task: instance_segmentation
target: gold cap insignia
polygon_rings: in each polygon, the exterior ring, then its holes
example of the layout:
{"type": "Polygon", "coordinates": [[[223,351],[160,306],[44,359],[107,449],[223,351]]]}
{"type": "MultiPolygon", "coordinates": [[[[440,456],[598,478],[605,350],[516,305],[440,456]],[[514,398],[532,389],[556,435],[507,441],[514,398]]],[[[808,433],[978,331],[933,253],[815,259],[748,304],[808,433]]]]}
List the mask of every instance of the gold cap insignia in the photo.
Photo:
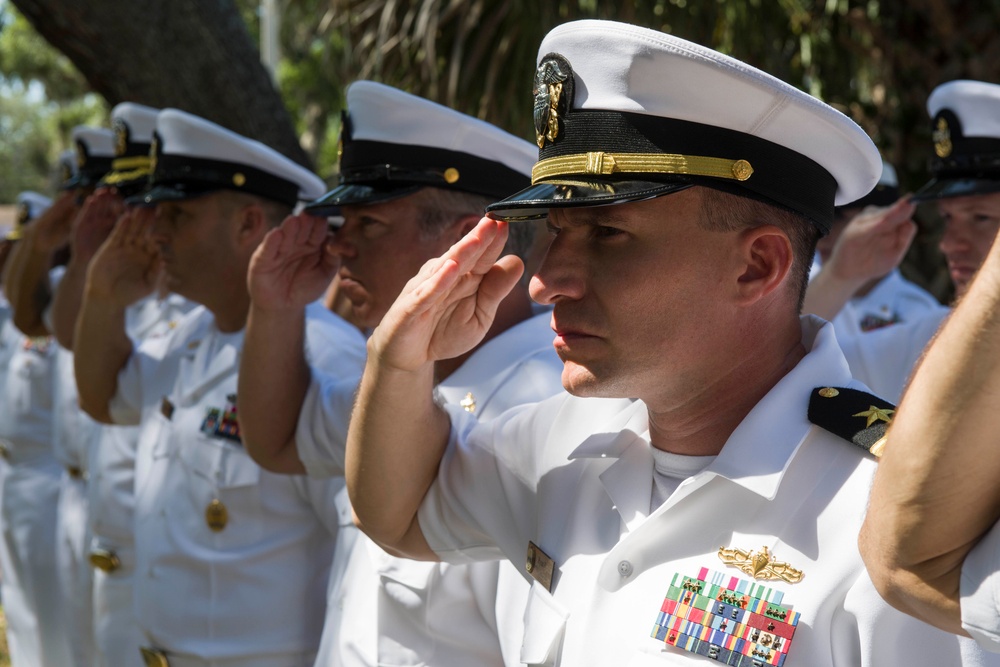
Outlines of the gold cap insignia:
{"type": "Polygon", "coordinates": [[[765,545],[760,551],[747,551],[743,549],[720,547],[717,555],[723,563],[734,567],[751,576],[756,580],[774,580],[778,579],[791,583],[798,583],[804,576],[802,571],[792,567],[787,563],[775,560],[765,545]]]}
{"type": "Polygon", "coordinates": [[[552,143],[558,138],[560,129],[560,114],[565,114],[572,103],[573,91],[573,75],[571,66],[562,56],[550,54],[543,59],[536,71],[533,93],[534,97],[534,122],[536,133],[536,143],[541,150],[547,142],[552,143]]]}
{"type": "Polygon", "coordinates": [[[953,147],[951,139],[950,129],[946,119],[940,116],[937,121],[935,130],[932,135],[936,155],[940,158],[946,158],[952,153],[953,147]]]}
{"type": "Polygon", "coordinates": [[[116,156],[122,156],[126,153],[128,141],[128,128],[122,120],[118,119],[114,122],[113,130],[115,137],[115,152],[116,156]]]}

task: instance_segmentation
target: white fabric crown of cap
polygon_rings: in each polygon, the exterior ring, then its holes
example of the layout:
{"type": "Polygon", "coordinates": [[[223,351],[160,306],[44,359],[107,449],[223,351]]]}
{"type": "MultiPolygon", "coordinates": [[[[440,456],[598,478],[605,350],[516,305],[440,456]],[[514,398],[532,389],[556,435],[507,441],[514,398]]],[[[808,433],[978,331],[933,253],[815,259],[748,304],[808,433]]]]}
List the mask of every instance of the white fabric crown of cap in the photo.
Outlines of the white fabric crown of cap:
{"type": "Polygon", "coordinates": [[[51,199],[39,193],[31,191],[26,191],[18,194],[16,198],[17,210],[17,215],[14,226],[7,234],[5,238],[12,241],[22,239],[24,232],[24,226],[45,212],[53,204],[51,199]]]}
{"type": "Polygon", "coordinates": [[[300,200],[310,200],[325,192],[325,184],[317,175],[261,142],[243,136],[205,119],[177,109],[164,109],[158,115],[151,157],[154,161],[151,186],[176,187],[180,193],[190,196],[220,189],[227,189],[256,195],[293,205],[300,200]]]}
{"type": "Polygon", "coordinates": [[[991,193],[1000,191],[1000,85],[972,80],[956,80],[941,85],[934,89],[928,99],[927,108],[932,120],[933,155],[930,166],[933,178],[913,198],[919,201],[949,197],[991,193]]]}
{"type": "Polygon", "coordinates": [[[111,114],[111,123],[115,141],[115,158],[112,162],[112,171],[105,175],[100,184],[125,188],[133,188],[144,185],[148,179],[150,171],[150,148],[159,110],[151,107],[130,102],[123,102],[113,108],[111,114]]]}
{"type": "Polygon", "coordinates": [[[872,189],[882,169],[878,151],[863,130],[845,115],[800,90],[731,57],[671,35],[629,24],[598,20],[582,20],[564,24],[551,30],[539,46],[536,80],[535,129],[540,151],[532,182],[580,178],[619,182],[633,173],[636,180],[699,178],[698,185],[718,184],[768,199],[810,217],[821,228],[828,227],[834,204],[854,201],[872,189]]]}
{"type": "Polygon", "coordinates": [[[867,206],[887,206],[896,202],[900,197],[899,184],[895,168],[882,158],[882,172],[876,185],[868,194],[853,202],[837,207],[838,212],[843,213],[842,209],[850,209],[863,208],[867,206]]]}
{"type": "Polygon", "coordinates": [[[96,184],[111,168],[111,162],[114,155],[114,135],[110,129],[87,126],[77,126],[72,131],[72,140],[76,153],[76,175],[68,182],[67,187],[86,187],[96,184]]]}
{"type": "Polygon", "coordinates": [[[528,185],[537,150],[530,143],[486,122],[392,87],[371,81],[356,81],[347,88],[347,109],[341,126],[340,185],[308,208],[316,213],[333,212],[342,205],[373,203],[406,195],[428,186],[499,198],[510,194],[528,185]]]}

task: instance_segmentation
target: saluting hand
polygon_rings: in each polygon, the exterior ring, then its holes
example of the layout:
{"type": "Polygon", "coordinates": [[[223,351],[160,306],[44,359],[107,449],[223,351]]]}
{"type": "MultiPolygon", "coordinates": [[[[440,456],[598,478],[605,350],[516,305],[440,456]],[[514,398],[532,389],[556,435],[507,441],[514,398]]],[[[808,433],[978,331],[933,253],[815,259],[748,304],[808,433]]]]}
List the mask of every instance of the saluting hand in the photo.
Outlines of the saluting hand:
{"type": "Polygon", "coordinates": [[[137,207],[126,210],[120,217],[109,237],[96,253],[87,272],[86,294],[88,299],[97,300],[124,308],[153,292],[164,266],[158,248],[150,234],[154,209],[137,207]]]}
{"type": "Polygon", "coordinates": [[[428,261],[408,283],[372,335],[369,348],[383,366],[403,371],[415,371],[427,363],[459,356],[470,350],[482,340],[492,324],[498,305],[514,286],[523,272],[523,264],[517,256],[509,255],[499,258],[507,239],[507,223],[483,217],[477,226],[439,258],[428,261]]]}
{"type": "Polygon", "coordinates": [[[70,238],[73,220],[79,210],[75,191],[66,191],[61,194],[49,208],[34,220],[28,229],[33,248],[39,252],[53,252],[67,243],[70,238]]]}
{"type": "Polygon", "coordinates": [[[248,288],[255,308],[268,310],[300,309],[322,296],[339,270],[340,259],[332,245],[332,235],[325,219],[303,213],[286,218],[281,226],[269,232],[252,257],[248,273],[248,288]]]}
{"type": "Polygon", "coordinates": [[[71,261],[77,264],[87,265],[110,234],[117,220],[125,210],[124,202],[117,192],[108,188],[102,188],[87,198],[82,208],[73,221],[72,253],[71,261]]]}
{"type": "Polygon", "coordinates": [[[845,280],[867,280],[882,277],[898,266],[912,242],[917,230],[916,224],[911,220],[916,207],[907,197],[903,197],[890,207],[867,207],[848,223],[832,252],[829,263],[837,278],[845,280]]]}

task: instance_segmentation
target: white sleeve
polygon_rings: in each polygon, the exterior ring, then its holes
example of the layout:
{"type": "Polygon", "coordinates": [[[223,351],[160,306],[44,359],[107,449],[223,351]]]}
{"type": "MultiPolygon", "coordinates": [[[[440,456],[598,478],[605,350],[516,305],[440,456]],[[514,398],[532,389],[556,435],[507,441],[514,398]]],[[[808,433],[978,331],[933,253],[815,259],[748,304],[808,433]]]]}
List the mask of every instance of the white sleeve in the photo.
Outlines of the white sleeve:
{"type": "Polygon", "coordinates": [[[109,402],[108,409],[112,421],[119,425],[139,425],[142,411],[147,400],[156,400],[160,397],[145,397],[144,388],[157,367],[164,361],[169,348],[169,337],[165,338],[149,339],[134,349],[126,364],[118,374],[116,393],[109,402]]]}
{"type": "Polygon", "coordinates": [[[993,528],[973,549],[966,558],[961,571],[960,598],[962,627],[983,647],[994,652],[1000,652],[1000,524],[996,524],[993,528]]]}
{"type": "Polygon", "coordinates": [[[358,382],[354,379],[343,381],[322,372],[311,366],[312,378],[296,425],[295,440],[298,456],[310,477],[335,477],[344,475],[346,438],[358,382]]]}
{"type": "Polygon", "coordinates": [[[831,634],[831,644],[834,648],[834,664],[840,667],[873,667],[913,665],[960,665],[964,667],[1000,665],[1000,655],[986,653],[970,639],[945,632],[892,608],[881,599],[867,573],[863,572],[847,591],[843,609],[836,613],[831,634]],[[857,647],[857,653],[851,649],[852,645],[857,647]]]}

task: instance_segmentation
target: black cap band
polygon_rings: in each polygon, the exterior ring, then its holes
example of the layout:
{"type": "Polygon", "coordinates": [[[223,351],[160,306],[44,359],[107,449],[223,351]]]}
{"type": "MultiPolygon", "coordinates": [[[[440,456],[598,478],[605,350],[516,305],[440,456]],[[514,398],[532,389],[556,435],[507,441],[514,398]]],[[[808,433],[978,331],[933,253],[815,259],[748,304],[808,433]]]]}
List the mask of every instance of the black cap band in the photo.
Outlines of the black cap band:
{"type": "Polygon", "coordinates": [[[178,191],[189,191],[193,193],[204,193],[212,190],[225,189],[254,195],[280,202],[293,207],[298,201],[299,185],[248,165],[215,160],[159,153],[156,157],[155,168],[150,181],[151,186],[179,186],[178,191]]]}
{"type": "MultiPolygon", "coordinates": [[[[737,131],[694,122],[620,111],[575,109],[562,119],[563,127],[558,141],[548,143],[540,150],[539,161],[564,156],[599,152],[637,154],[671,154],[747,161],[752,167],[752,174],[744,180],[735,181],[697,175],[634,172],[614,175],[609,181],[628,179],[657,182],[683,182],[723,189],[732,192],[748,191],[758,199],[768,201],[806,216],[824,233],[828,232],[832,222],[837,183],[831,174],[819,164],[802,154],[766,140],[737,131]]],[[[566,174],[538,182],[566,180],[575,177],[594,179],[592,174],[566,174]]]]}

